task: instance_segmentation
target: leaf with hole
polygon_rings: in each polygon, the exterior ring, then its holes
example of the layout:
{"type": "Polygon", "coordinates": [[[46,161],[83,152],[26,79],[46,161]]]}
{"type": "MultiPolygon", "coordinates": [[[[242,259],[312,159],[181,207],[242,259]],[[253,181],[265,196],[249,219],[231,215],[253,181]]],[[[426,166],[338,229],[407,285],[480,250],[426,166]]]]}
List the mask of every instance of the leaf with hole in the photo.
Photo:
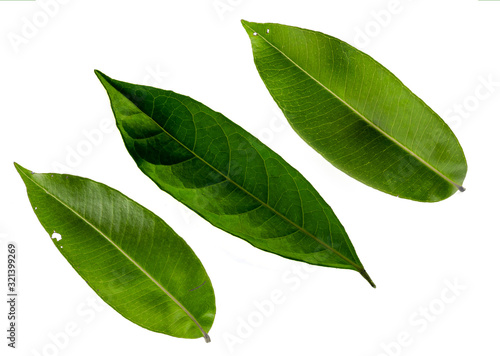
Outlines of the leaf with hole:
{"type": "Polygon", "coordinates": [[[95,72],[108,93],[117,124],[127,149],[141,170],[162,189],[217,227],[243,239],[258,248],[292,259],[323,266],[351,269],[359,272],[374,286],[359,259],[343,227],[329,206],[307,180],[281,157],[250,134],[221,114],[190,98],[173,92],[150,87],[131,84],[112,79],[97,71],[95,72]]]}
{"type": "Polygon", "coordinates": [[[350,176],[372,187],[393,195],[417,201],[432,202],[443,200],[456,192],[465,190],[462,186],[467,170],[467,163],[462,149],[455,135],[442,119],[388,70],[368,55],[338,39],[319,32],[272,23],[253,23],[242,20],[243,25],[250,38],[256,67],[265,85],[293,128],[300,137],[332,164],[350,176]]]}
{"type": "Polygon", "coordinates": [[[182,338],[204,338],[209,341],[208,333],[215,317],[215,299],[212,284],[202,264],[190,247],[164,221],[147,209],[108,186],[88,179],[70,175],[32,173],[16,163],[16,168],[26,185],[28,196],[35,213],[43,227],[53,238],[53,243],[76,271],[104,301],[129,320],[149,330],[182,338]]]}

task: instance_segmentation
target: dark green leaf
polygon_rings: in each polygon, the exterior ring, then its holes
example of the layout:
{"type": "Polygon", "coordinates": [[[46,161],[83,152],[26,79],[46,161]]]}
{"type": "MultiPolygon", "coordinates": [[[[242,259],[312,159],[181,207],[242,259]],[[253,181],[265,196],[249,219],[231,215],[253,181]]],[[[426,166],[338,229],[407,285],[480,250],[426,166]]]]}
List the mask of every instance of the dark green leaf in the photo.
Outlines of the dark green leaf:
{"type": "Polygon", "coordinates": [[[35,174],[15,164],[17,170],[25,183],[30,201],[36,215],[58,249],[78,273],[102,299],[126,318],[146,329],[182,338],[198,338],[203,336],[207,342],[210,340],[207,333],[211,327],[215,316],[215,299],[211,282],[202,264],[188,245],[159,217],[117,191],[103,184],[84,178],[69,175],[51,174],[35,174]]]}
{"type": "Polygon", "coordinates": [[[256,67],[264,83],[295,131],[312,147],[335,166],[347,174],[372,187],[393,195],[413,200],[429,202],[440,201],[452,195],[458,190],[463,191],[462,184],[466,174],[467,166],[463,151],[455,135],[440,117],[384,67],[366,54],[335,38],[318,32],[272,23],[254,23],[241,21],[251,40],[256,67]]]}
{"type": "Polygon", "coordinates": [[[243,239],[259,248],[285,257],[318,265],[357,270],[371,283],[344,229],[330,208],[306,179],[278,155],[247,132],[221,114],[190,98],[173,92],[114,80],[96,71],[109,96],[118,127],[122,135],[126,147],[140,169],[162,189],[206,219],[215,226],[243,239]]]}

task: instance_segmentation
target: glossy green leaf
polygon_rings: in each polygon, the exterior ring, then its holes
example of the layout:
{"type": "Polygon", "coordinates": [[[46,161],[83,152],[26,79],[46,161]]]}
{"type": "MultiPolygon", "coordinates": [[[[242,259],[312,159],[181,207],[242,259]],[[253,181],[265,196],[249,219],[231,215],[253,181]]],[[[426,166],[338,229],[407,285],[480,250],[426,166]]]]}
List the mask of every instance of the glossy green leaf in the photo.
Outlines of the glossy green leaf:
{"type": "Polygon", "coordinates": [[[190,98],[173,92],[114,80],[96,71],[109,96],[116,121],[126,147],[140,169],[161,188],[214,225],[249,242],[256,247],[288,258],[307,262],[311,264],[357,270],[373,285],[364,269],[344,229],[330,208],[306,179],[278,155],[250,134],[221,114],[190,98]]]}
{"type": "Polygon", "coordinates": [[[457,138],[443,120],[389,71],[368,55],[337,39],[322,33],[273,23],[255,23],[241,21],[251,40],[255,63],[261,78],[293,128],[306,142],[336,167],[356,179],[372,187],[393,195],[413,200],[428,202],[440,201],[452,195],[458,190],[463,191],[462,185],[467,169],[465,157],[457,138]]]}
{"type": "Polygon", "coordinates": [[[211,282],[202,264],[188,245],[162,220],[150,211],[108,186],[88,179],[69,175],[51,174],[35,174],[16,164],[15,165],[27,188],[28,196],[35,213],[46,231],[52,236],[54,244],[77,272],[104,301],[129,320],[149,330],[183,338],[198,338],[203,336],[207,342],[210,340],[207,333],[211,327],[215,316],[215,299],[211,282]]]}

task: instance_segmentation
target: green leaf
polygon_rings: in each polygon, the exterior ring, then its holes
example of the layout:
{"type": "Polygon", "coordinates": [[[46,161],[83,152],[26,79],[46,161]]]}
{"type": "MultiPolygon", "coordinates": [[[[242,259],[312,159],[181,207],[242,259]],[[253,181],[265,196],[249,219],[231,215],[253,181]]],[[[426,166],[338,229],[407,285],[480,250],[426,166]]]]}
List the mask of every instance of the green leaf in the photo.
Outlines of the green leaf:
{"type": "Polygon", "coordinates": [[[51,174],[35,174],[16,164],[15,165],[27,188],[28,196],[35,213],[45,229],[53,239],[53,243],[78,273],[102,299],[127,319],[149,330],[183,338],[196,338],[203,337],[209,342],[208,332],[212,325],[215,315],[215,299],[211,282],[202,264],[188,245],[162,220],[150,211],[108,186],[88,179],[69,175],[51,174]]]}
{"type": "Polygon", "coordinates": [[[140,169],[162,189],[217,227],[247,241],[254,246],[290,259],[298,260],[317,265],[357,270],[374,286],[364,269],[344,229],[328,205],[306,179],[278,155],[250,134],[221,114],[190,98],[173,92],[114,80],[97,71],[97,75],[108,92],[115,117],[126,147],[140,169]]]}
{"type": "Polygon", "coordinates": [[[431,202],[443,200],[459,190],[464,191],[462,185],[467,169],[465,157],[457,138],[443,120],[388,70],[366,54],[335,38],[322,33],[284,25],[269,23],[262,24],[241,21],[251,40],[255,63],[261,78],[293,128],[303,139],[333,165],[352,177],[372,187],[393,195],[417,201],[431,202]]]}

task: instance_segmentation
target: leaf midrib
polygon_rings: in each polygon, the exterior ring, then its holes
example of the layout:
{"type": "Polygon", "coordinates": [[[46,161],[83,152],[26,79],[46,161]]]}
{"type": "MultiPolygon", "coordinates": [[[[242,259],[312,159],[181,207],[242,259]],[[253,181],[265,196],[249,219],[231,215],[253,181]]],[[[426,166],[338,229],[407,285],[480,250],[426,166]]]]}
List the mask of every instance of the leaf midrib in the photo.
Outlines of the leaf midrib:
{"type": "Polygon", "coordinates": [[[170,298],[175,302],[196,325],[201,331],[206,342],[210,342],[210,338],[203,328],[192,314],[171,294],[153,277],[141,266],[130,256],[113,241],[107,236],[97,227],[81,215],[75,210],[68,205],[35,181],[27,174],[23,171],[20,172],[26,177],[34,184],[42,190],[48,195],[57,201],[78,217],[92,228],[107,240],[114,247],[128,259],[148,278],[154,283],[170,298]]]}
{"type": "Polygon", "coordinates": [[[410,149],[380,128],[362,114],[343,99],[318,80],[295,62],[280,49],[270,42],[256,30],[255,30],[246,23],[242,23],[261,38],[282,55],[296,67],[303,72],[314,81],[340,101],[367,123],[387,138],[419,161],[444,180],[453,186],[458,190],[462,192],[465,191],[464,187],[454,181],[410,149]]]}

